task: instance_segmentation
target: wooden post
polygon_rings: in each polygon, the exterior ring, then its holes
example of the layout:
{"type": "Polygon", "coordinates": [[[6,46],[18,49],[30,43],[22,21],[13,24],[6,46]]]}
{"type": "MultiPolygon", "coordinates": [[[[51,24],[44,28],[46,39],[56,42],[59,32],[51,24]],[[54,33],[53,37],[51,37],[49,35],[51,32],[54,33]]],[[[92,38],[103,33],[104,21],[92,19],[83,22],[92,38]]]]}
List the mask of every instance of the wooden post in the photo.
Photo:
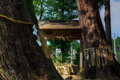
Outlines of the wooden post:
{"type": "Polygon", "coordinates": [[[83,67],[83,42],[81,38],[80,43],[80,71],[82,71],[83,67]]]}

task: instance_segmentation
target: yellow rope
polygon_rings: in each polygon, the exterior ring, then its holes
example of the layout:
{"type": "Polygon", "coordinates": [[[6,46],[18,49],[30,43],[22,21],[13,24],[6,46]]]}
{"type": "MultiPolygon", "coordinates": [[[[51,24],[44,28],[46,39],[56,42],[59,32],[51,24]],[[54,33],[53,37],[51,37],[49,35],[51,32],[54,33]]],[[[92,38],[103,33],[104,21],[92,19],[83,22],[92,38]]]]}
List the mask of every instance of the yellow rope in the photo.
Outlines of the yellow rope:
{"type": "Polygon", "coordinates": [[[15,20],[6,16],[2,15],[0,15],[0,17],[4,18],[13,22],[15,22],[25,24],[29,24],[34,25],[34,23],[26,22],[21,21],[17,20],[15,20]]]}
{"type": "MultiPolygon", "coordinates": [[[[0,17],[4,18],[13,22],[15,22],[23,24],[27,24],[34,25],[34,23],[27,22],[16,20],[13,19],[3,15],[0,15],[0,17]]],[[[42,29],[41,31],[36,25],[34,26],[38,29],[36,30],[39,30],[43,33],[42,29]]]]}

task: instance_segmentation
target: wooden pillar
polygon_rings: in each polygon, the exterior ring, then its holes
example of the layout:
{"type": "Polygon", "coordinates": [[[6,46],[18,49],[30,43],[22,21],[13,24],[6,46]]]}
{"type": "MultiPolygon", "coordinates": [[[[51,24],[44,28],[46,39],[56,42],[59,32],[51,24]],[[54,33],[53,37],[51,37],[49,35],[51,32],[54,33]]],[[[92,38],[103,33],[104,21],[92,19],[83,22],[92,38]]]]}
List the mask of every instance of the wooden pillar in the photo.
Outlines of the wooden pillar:
{"type": "Polygon", "coordinates": [[[83,67],[83,42],[81,38],[80,43],[80,71],[82,71],[83,67]]]}

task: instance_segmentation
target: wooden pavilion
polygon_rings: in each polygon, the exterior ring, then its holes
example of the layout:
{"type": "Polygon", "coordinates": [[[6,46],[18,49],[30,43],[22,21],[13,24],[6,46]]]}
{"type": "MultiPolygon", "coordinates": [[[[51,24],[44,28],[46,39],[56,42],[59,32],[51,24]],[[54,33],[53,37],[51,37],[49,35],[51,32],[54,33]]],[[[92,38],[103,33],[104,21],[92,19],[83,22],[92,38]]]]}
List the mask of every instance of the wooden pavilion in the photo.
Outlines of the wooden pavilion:
{"type": "MultiPolygon", "coordinates": [[[[71,40],[81,40],[80,44],[81,45],[79,46],[83,46],[81,32],[81,28],[79,23],[78,20],[51,20],[47,21],[41,20],[43,21],[38,21],[39,27],[43,32],[43,34],[46,40],[47,39],[56,39],[71,40]]],[[[81,47],[80,52],[80,68],[84,67],[83,66],[83,48],[81,47]]]]}

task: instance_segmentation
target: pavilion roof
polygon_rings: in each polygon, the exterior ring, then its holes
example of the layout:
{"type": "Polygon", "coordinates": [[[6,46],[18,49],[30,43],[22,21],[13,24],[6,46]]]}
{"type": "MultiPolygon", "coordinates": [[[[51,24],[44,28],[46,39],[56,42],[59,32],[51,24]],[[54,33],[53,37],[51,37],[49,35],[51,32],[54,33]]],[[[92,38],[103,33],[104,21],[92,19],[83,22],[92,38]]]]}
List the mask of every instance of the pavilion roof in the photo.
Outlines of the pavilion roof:
{"type": "Polygon", "coordinates": [[[78,20],[46,20],[48,21],[41,20],[43,21],[38,21],[39,28],[43,31],[44,36],[48,39],[60,39],[61,36],[61,38],[64,37],[65,39],[74,40],[79,40],[80,39],[81,31],[81,30],[78,20]]]}

